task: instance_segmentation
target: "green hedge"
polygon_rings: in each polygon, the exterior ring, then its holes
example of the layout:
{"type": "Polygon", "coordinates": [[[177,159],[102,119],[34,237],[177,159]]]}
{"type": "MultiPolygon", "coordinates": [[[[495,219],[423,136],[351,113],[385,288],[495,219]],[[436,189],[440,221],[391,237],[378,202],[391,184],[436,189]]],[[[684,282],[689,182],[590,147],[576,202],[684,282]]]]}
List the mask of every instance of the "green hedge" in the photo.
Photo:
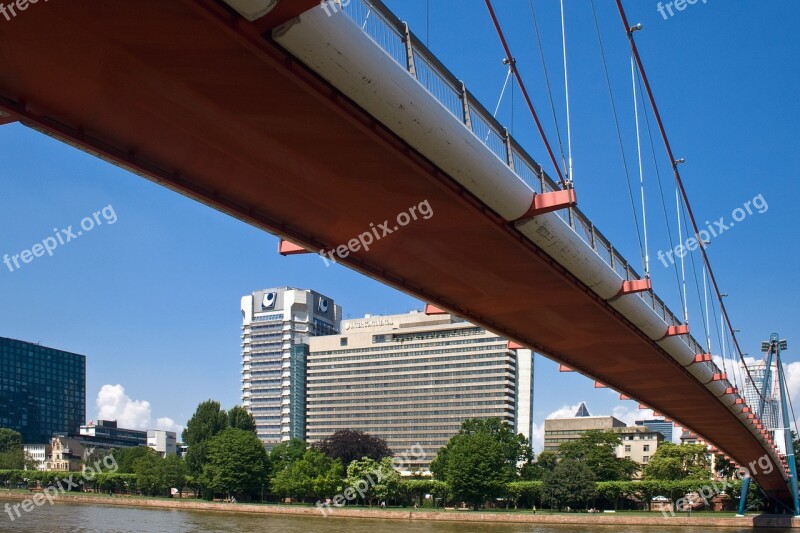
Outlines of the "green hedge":
{"type": "MultiPolygon", "coordinates": [[[[83,480],[83,486],[104,492],[133,492],[137,491],[136,482],[136,475],[132,474],[111,473],[107,472],[97,473],[90,479],[80,472],[65,472],[22,470],[0,470],[0,486],[13,488],[19,483],[26,483],[29,488],[40,486],[44,487],[53,484],[57,484],[59,480],[65,480],[72,477],[73,482],[77,483],[83,480]]],[[[66,489],[68,485],[62,481],[62,485],[66,489]]]]}

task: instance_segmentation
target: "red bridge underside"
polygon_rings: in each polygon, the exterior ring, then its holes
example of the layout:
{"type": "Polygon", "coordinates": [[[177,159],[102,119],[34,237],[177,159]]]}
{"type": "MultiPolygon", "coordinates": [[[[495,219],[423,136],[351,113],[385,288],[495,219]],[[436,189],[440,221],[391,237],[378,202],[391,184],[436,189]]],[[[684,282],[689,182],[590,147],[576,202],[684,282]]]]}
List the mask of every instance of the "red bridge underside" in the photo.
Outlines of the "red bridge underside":
{"type": "MultiPolygon", "coordinates": [[[[262,35],[275,23],[295,15],[285,10],[253,26],[222,4],[209,0],[85,0],[36,3],[10,21],[0,20],[0,108],[22,122],[121,165],[192,198],[315,250],[334,247],[427,199],[434,212],[432,219],[413,223],[341,262],[371,277],[450,310],[550,356],[646,404],[708,438],[743,465],[765,454],[760,444],[730,411],[639,331],[501,219],[407,145],[262,35]]],[[[774,495],[787,499],[786,485],[777,470],[757,477],[761,486],[774,495]]],[[[298,10],[313,7],[318,1],[281,2],[298,10]]]]}

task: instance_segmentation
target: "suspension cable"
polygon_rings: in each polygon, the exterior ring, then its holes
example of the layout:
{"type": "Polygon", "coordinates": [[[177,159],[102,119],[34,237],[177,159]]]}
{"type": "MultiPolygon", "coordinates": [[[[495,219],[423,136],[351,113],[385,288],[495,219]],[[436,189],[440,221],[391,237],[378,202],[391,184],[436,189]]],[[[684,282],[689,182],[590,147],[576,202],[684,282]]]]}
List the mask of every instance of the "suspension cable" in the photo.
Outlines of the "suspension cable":
{"type": "Polygon", "coordinates": [[[572,153],[571,130],[570,98],[569,91],[568,67],[567,58],[566,38],[565,21],[565,15],[564,0],[561,0],[561,17],[562,43],[564,70],[565,93],[566,107],[567,138],[568,158],[567,178],[569,182],[573,182],[573,160],[572,153]]]}
{"type": "MultiPolygon", "coordinates": [[[[693,226],[695,234],[699,234],[699,228],[688,200],[688,195],[683,183],[678,166],[678,162],[675,158],[664,124],[657,106],[653,92],[646,74],[640,54],[621,0],[616,0],[618,10],[641,74],[657,122],[669,157],[673,167],[676,181],[684,198],[687,210],[693,226]]],[[[735,333],[730,316],[721,297],[721,293],[706,250],[702,249],[703,257],[707,267],[709,276],[720,304],[721,311],[724,316],[739,358],[744,362],[743,353],[735,333]]],[[[745,364],[748,377],[751,377],[749,370],[745,364]]]]}
{"type": "Polygon", "coordinates": [[[529,0],[530,9],[533,20],[538,47],[543,69],[543,73],[547,89],[554,125],[556,132],[563,168],[567,170],[567,165],[564,150],[561,133],[557,116],[549,75],[543,50],[543,46],[534,5],[534,0],[529,0]]]}
{"type": "Polygon", "coordinates": [[[676,186],[675,194],[678,225],[679,248],[681,251],[680,255],[683,301],[684,306],[683,313],[684,324],[688,324],[688,304],[686,292],[685,250],[683,246],[684,241],[683,237],[681,219],[681,207],[678,189],[676,186]]]}
{"type": "MultiPolygon", "coordinates": [[[[703,276],[703,290],[705,309],[705,328],[707,348],[709,353],[713,353],[711,342],[710,325],[710,319],[708,298],[708,294],[707,277],[705,268],[704,267],[702,272],[703,276]]],[[[723,358],[723,371],[725,371],[725,363],[723,358]]]]}
{"type": "MultiPolygon", "coordinates": [[[[780,377],[783,381],[783,386],[788,400],[793,421],[796,429],[798,428],[796,415],[794,410],[790,392],[788,389],[788,385],[779,352],[776,358],[778,363],[778,370],[780,374],[780,377]]],[[[790,430],[789,434],[789,438],[791,438],[791,428],[787,428],[790,430]]],[[[794,450],[795,454],[797,454],[798,450],[794,450]]],[[[786,445],[786,449],[788,450],[788,445],[786,445]]],[[[782,408],[786,408],[782,404],[782,408]]]]}
{"type": "Polygon", "coordinates": [[[559,164],[558,164],[550,144],[534,106],[525,86],[523,79],[517,66],[503,31],[490,0],[484,0],[491,18],[499,37],[507,58],[516,78],[527,104],[536,124],[551,161],[554,166],[560,182],[563,188],[571,188],[571,184],[565,180],[559,164]]]}
{"type": "Polygon", "coordinates": [[[639,111],[636,87],[636,73],[634,60],[631,56],[631,69],[633,96],[635,116],[637,148],[639,172],[642,210],[642,219],[644,243],[645,277],[650,278],[650,272],[649,251],[647,225],[645,195],[644,176],[640,134],[639,111]]]}
{"type": "MultiPolygon", "coordinates": [[[[700,291],[698,276],[698,270],[694,255],[690,250],[688,254],[691,261],[692,271],[696,293],[698,300],[698,304],[700,311],[704,331],[708,337],[708,331],[706,323],[706,314],[703,309],[702,297],[700,291]]],[[[684,222],[684,226],[688,228],[689,224],[686,221],[685,210],[680,213],[684,222]]],[[[700,244],[701,248],[703,247],[702,242],[696,233],[697,237],[696,241],[700,244]]]]}
{"type": "Polygon", "coordinates": [[[598,39],[602,62],[604,67],[605,77],[611,104],[614,121],[623,164],[634,221],[643,267],[646,265],[642,235],[640,229],[636,205],[632,189],[630,173],[624,146],[616,105],[610,80],[610,76],[607,63],[594,1],[595,0],[591,0],[591,4],[594,18],[596,32],[598,39]]]}
{"type": "MultiPolygon", "coordinates": [[[[671,251],[675,249],[671,226],[666,203],[663,184],[660,173],[657,157],[655,151],[655,143],[653,139],[652,129],[647,108],[644,101],[644,91],[642,86],[641,75],[638,79],[640,99],[647,129],[652,160],[658,183],[658,189],[660,198],[671,251]]],[[[670,258],[672,263],[672,271],[674,272],[679,296],[681,300],[681,306],[685,305],[683,295],[680,288],[680,278],[677,263],[670,258]]]]}
{"type": "Polygon", "coordinates": [[[493,117],[497,118],[496,117],[498,113],[509,82],[510,78],[512,74],[512,69],[510,64],[501,92],[497,105],[493,114],[493,117]]]}

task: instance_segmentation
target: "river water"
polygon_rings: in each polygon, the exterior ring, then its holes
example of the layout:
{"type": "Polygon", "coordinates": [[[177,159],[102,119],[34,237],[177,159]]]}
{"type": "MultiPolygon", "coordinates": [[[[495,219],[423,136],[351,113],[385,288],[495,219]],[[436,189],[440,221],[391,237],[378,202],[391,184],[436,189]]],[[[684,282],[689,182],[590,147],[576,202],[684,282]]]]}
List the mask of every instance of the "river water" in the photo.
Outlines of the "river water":
{"type": "MultiPolygon", "coordinates": [[[[532,524],[443,523],[439,522],[351,519],[316,517],[290,517],[255,515],[200,511],[144,509],[94,505],[62,503],[37,507],[12,521],[3,509],[6,502],[0,501],[0,532],[11,531],[18,533],[69,532],[92,533],[98,532],[123,533],[177,533],[200,532],[243,533],[267,532],[272,533],[459,533],[471,532],[486,533],[663,533],[708,533],[708,529],[700,527],[660,527],[646,528],[635,526],[547,526],[532,524]]],[[[714,528],[714,533],[728,533],[757,531],[776,533],[789,530],[770,529],[714,528]]]]}

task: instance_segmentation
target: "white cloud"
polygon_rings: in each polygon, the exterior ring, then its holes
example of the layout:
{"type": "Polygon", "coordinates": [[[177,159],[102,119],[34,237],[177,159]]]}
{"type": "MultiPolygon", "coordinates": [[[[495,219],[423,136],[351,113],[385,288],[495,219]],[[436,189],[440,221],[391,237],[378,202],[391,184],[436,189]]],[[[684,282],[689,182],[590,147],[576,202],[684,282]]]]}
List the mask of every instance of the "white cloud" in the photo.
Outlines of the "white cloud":
{"type": "Polygon", "coordinates": [[[115,385],[106,384],[101,387],[96,400],[97,414],[97,420],[116,420],[121,428],[142,430],[153,429],[162,429],[176,432],[180,434],[183,428],[170,418],[164,417],[153,420],[151,414],[151,403],[145,400],[133,400],[127,395],[123,386],[119,384],[115,385]]]}
{"type": "Polygon", "coordinates": [[[543,450],[544,446],[544,425],[533,423],[532,434],[530,439],[532,448],[537,455],[543,450]]]}
{"type": "Polygon", "coordinates": [[[555,411],[545,418],[547,419],[570,418],[574,417],[580,406],[580,404],[585,402],[579,402],[571,407],[566,405],[555,411]]]}
{"type": "Polygon", "coordinates": [[[800,405],[800,362],[793,362],[786,365],[784,365],[784,371],[787,383],[787,390],[791,399],[793,404],[800,405]]]}
{"type": "Polygon", "coordinates": [[[178,424],[172,419],[168,417],[161,417],[156,420],[155,427],[154,429],[159,429],[167,431],[173,431],[177,433],[179,437],[179,439],[184,427],[178,424]]]}
{"type": "MultiPolygon", "coordinates": [[[[650,409],[638,409],[638,405],[632,408],[624,405],[617,405],[612,410],[612,416],[623,422],[628,426],[633,426],[637,420],[653,419],[653,411],[650,409]]],[[[631,405],[635,405],[633,402],[631,405]]]]}

